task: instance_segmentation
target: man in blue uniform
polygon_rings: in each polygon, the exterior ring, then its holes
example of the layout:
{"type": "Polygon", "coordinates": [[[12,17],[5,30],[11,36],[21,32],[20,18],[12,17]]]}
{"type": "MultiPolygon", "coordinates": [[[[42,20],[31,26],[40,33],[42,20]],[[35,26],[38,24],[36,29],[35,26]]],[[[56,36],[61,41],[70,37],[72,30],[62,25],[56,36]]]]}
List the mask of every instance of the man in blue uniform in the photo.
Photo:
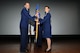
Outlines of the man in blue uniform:
{"type": "Polygon", "coordinates": [[[23,53],[27,52],[28,39],[28,23],[29,19],[34,20],[35,16],[31,17],[30,13],[29,15],[30,4],[27,2],[26,2],[23,9],[22,8],[21,15],[20,28],[21,37],[20,35],[21,42],[20,45],[20,52],[23,53]]]}

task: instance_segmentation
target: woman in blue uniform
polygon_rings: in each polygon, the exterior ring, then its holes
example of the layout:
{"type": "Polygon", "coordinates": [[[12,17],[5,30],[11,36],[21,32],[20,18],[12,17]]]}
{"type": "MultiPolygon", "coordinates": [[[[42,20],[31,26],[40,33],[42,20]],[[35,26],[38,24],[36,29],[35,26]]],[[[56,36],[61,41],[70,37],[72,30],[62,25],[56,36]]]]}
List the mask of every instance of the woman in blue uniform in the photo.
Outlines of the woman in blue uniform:
{"type": "Polygon", "coordinates": [[[43,38],[46,38],[47,42],[47,47],[46,52],[52,51],[51,50],[51,36],[52,38],[51,31],[51,19],[50,21],[51,17],[50,10],[49,6],[45,6],[45,14],[47,15],[45,15],[43,20],[39,22],[41,23],[39,24],[43,24],[43,29],[44,33],[43,34],[43,38]]]}
{"type": "MultiPolygon", "coordinates": [[[[43,20],[39,21],[41,23],[37,23],[41,25],[42,23],[43,25],[42,29],[43,27],[43,38],[46,38],[47,42],[47,49],[44,51],[48,52],[51,51],[51,36],[52,38],[51,31],[51,19],[50,21],[51,17],[50,10],[49,6],[45,6],[45,15],[43,20]]],[[[38,18],[38,13],[36,15],[38,18]]],[[[38,21],[36,18],[35,21],[38,21]]]]}

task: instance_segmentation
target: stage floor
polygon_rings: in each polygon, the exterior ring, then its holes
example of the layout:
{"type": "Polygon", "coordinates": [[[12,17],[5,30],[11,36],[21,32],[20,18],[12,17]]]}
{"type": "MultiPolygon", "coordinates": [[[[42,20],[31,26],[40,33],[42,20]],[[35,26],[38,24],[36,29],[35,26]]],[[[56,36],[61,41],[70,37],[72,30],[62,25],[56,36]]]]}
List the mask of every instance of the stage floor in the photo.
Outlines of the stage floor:
{"type": "MultiPolygon", "coordinates": [[[[52,44],[52,48],[51,52],[47,52],[50,53],[80,53],[80,42],[78,41],[72,40],[64,41],[66,40],[60,41],[54,41],[53,39],[52,44]]],[[[9,42],[7,41],[8,42],[4,41],[2,42],[0,42],[0,53],[20,53],[19,50],[20,46],[20,42],[16,41],[11,42],[10,40],[9,42]]],[[[33,41],[31,44],[30,42],[28,46],[29,52],[27,53],[45,53],[44,50],[46,49],[47,45],[46,46],[46,42],[45,40],[42,44],[42,47],[36,47],[36,45],[33,41]]]]}

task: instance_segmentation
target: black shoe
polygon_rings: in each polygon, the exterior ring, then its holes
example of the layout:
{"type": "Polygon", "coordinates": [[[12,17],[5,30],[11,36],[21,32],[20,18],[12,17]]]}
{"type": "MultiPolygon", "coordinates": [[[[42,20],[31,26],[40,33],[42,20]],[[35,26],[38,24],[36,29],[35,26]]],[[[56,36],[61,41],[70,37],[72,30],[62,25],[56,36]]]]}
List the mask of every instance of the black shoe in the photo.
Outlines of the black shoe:
{"type": "Polygon", "coordinates": [[[27,50],[26,48],[26,52],[29,52],[28,48],[27,50]]]}
{"type": "Polygon", "coordinates": [[[50,48],[49,50],[45,50],[45,52],[50,52],[51,50],[50,48]]]}

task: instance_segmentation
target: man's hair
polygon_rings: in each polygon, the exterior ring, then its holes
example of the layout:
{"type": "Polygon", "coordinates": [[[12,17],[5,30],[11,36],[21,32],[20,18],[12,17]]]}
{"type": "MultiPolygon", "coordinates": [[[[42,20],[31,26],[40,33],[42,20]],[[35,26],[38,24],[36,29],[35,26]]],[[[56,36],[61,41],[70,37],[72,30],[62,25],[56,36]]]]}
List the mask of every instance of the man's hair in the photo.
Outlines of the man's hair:
{"type": "Polygon", "coordinates": [[[50,7],[48,6],[44,6],[47,7],[50,9],[50,7]]]}
{"type": "Polygon", "coordinates": [[[24,2],[24,6],[26,3],[30,3],[28,2],[24,2]]]}

